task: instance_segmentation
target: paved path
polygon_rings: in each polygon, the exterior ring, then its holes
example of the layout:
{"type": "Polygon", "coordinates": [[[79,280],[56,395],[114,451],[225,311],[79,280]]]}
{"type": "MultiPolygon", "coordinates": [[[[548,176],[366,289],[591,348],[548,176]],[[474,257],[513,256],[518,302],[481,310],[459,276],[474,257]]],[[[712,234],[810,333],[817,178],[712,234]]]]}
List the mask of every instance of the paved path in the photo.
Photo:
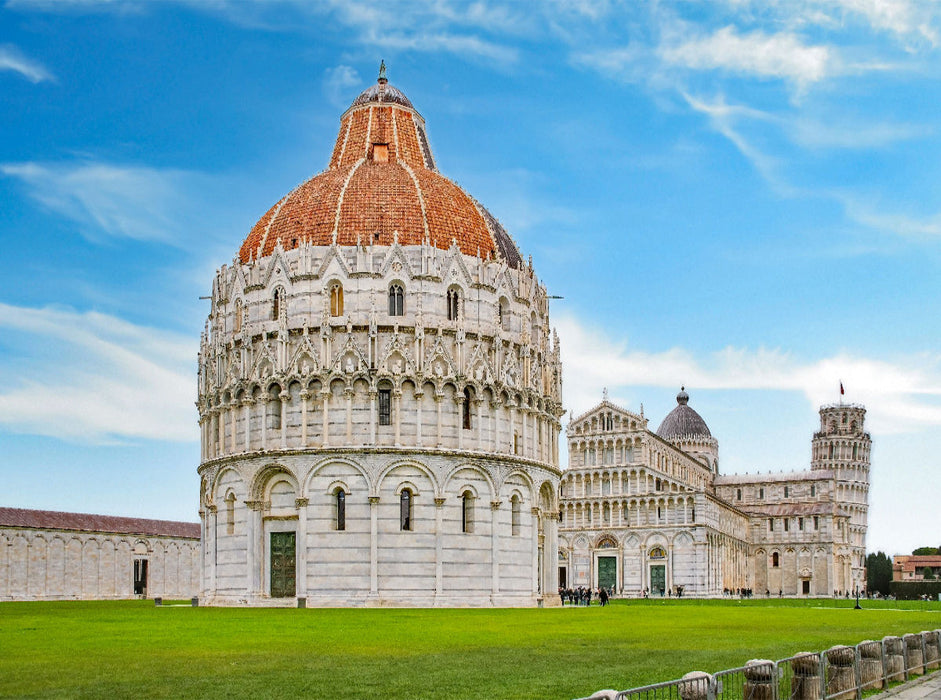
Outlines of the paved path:
{"type": "Polygon", "coordinates": [[[935,671],[924,677],[907,683],[873,697],[880,698],[897,698],[900,700],[916,700],[937,699],[941,700],[941,672],[935,671]]]}

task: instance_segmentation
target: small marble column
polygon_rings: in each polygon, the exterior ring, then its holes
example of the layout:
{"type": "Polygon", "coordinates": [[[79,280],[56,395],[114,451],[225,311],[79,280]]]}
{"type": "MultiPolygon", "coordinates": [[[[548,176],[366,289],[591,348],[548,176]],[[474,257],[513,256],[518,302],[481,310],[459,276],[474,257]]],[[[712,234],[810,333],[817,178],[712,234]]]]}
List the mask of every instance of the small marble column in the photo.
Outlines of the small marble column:
{"type": "Polygon", "coordinates": [[[301,446],[306,448],[308,437],[308,401],[310,398],[310,394],[306,389],[300,392],[301,404],[301,446]]]}
{"type": "Polygon", "coordinates": [[[309,498],[299,498],[294,501],[298,514],[296,553],[296,586],[295,593],[296,597],[307,597],[308,556],[307,542],[308,510],[309,498]]]}
{"type": "Polygon", "coordinates": [[[349,386],[343,391],[346,398],[346,445],[353,445],[352,430],[352,423],[353,401],[354,392],[353,387],[349,386]]]}
{"type": "Polygon", "coordinates": [[[280,443],[281,449],[287,449],[287,409],[290,398],[290,393],[285,390],[279,394],[280,400],[280,443]]]}
{"type": "Polygon", "coordinates": [[[401,403],[402,391],[398,387],[392,391],[393,405],[394,437],[394,446],[401,446],[401,403]]]}
{"type": "Polygon", "coordinates": [[[322,439],[322,446],[326,448],[329,444],[329,405],[331,393],[328,386],[321,391],[321,396],[323,403],[323,416],[322,439]]]}
{"type": "Polygon", "coordinates": [[[499,595],[500,587],[500,571],[499,548],[499,510],[501,505],[501,501],[495,500],[490,502],[491,510],[491,562],[492,566],[491,583],[491,602],[494,602],[494,598],[499,595]]]}
{"type": "Polygon", "coordinates": [[[243,412],[243,452],[250,452],[250,439],[251,417],[251,407],[254,401],[250,398],[246,398],[242,400],[243,412]]]}
{"type": "Polygon", "coordinates": [[[435,597],[443,596],[443,510],[446,499],[439,497],[434,498],[435,510],[435,597]]]}
{"type": "Polygon", "coordinates": [[[379,496],[369,496],[370,514],[370,594],[374,596],[378,594],[378,514],[379,496]]]}

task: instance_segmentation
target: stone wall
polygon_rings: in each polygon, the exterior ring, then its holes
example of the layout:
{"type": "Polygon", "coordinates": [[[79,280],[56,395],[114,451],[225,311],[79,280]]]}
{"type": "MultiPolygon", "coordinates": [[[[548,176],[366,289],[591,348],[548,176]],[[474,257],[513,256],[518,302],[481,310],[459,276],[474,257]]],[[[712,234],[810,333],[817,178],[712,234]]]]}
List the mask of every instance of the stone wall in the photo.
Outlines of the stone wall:
{"type": "Polygon", "coordinates": [[[24,528],[0,528],[0,600],[64,600],[123,599],[141,597],[190,598],[199,592],[199,540],[153,536],[136,536],[95,532],[82,532],[24,528]],[[134,591],[135,561],[147,561],[146,586],[140,594],[134,591]]]}

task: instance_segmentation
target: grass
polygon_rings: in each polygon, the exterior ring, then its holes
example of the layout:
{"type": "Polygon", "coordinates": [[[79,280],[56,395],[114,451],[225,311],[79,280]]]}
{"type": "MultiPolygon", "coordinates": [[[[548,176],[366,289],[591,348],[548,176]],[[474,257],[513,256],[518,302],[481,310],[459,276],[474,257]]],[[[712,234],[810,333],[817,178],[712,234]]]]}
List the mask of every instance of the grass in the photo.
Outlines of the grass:
{"type": "Polygon", "coordinates": [[[863,601],[864,610],[853,610],[854,600],[775,600],[682,600],[617,601],[608,607],[506,610],[382,609],[235,609],[176,607],[156,608],[151,601],[34,603],[0,603],[0,697],[133,698],[574,698],[605,688],[621,689],[676,678],[691,670],[713,671],[742,665],[750,658],[781,659],[802,650],[817,651],[838,643],[854,644],[864,639],[941,628],[941,604],[863,601]]]}

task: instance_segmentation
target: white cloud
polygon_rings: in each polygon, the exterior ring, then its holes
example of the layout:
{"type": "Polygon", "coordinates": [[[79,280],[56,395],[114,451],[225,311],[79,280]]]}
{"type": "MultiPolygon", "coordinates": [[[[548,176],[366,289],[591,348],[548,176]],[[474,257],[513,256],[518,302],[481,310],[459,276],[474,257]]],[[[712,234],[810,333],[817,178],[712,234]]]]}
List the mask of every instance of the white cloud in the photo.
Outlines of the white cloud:
{"type": "Polygon", "coordinates": [[[0,72],[9,71],[17,73],[31,82],[36,83],[54,80],[54,76],[41,64],[25,56],[16,47],[9,45],[0,45],[0,72]]]}
{"type": "Polygon", "coordinates": [[[81,224],[83,233],[92,239],[103,236],[170,243],[177,242],[188,228],[186,210],[191,204],[190,191],[202,184],[202,176],[184,171],[92,162],[70,163],[47,163],[26,162],[0,164],[0,174],[16,179],[25,185],[29,196],[49,210],[81,224]]]}
{"type": "Polygon", "coordinates": [[[929,2],[914,2],[910,0],[814,0],[828,9],[838,8],[847,13],[854,13],[860,15],[876,30],[887,31],[904,40],[923,40],[934,46],[938,46],[938,32],[933,24],[938,10],[937,4],[929,2]]]}
{"type": "Polygon", "coordinates": [[[695,70],[722,70],[769,79],[781,79],[789,81],[801,88],[828,77],[834,70],[835,56],[831,48],[823,45],[813,46],[805,45],[797,35],[789,33],[767,34],[759,30],[748,34],[739,34],[734,26],[726,26],[709,36],[693,39],[671,46],[660,46],[659,55],[668,63],[682,66],[695,70]]]}
{"type": "Polygon", "coordinates": [[[775,349],[746,349],[729,347],[700,359],[681,347],[654,354],[630,349],[626,340],[610,338],[597,329],[587,327],[579,319],[564,315],[555,319],[562,343],[566,407],[578,414],[596,404],[604,386],[614,392],[633,385],[656,386],[674,389],[681,383],[701,389],[748,390],[759,389],[803,394],[814,407],[831,400],[836,382],[842,381],[854,400],[867,405],[873,433],[888,434],[941,426],[941,356],[918,355],[893,362],[841,353],[810,361],[800,361],[786,352],[775,349]]]}
{"type": "Polygon", "coordinates": [[[351,89],[360,85],[362,81],[357,71],[351,67],[344,64],[325,70],[323,85],[324,93],[329,102],[339,108],[346,108],[351,100],[351,89]]]}
{"type": "Polygon", "coordinates": [[[6,390],[0,394],[0,425],[11,432],[44,435],[97,443],[134,439],[189,441],[197,439],[196,416],[194,409],[196,340],[161,330],[135,325],[117,317],[94,312],[80,312],[67,308],[29,308],[0,303],[0,332],[4,347],[0,368],[6,390]]]}

